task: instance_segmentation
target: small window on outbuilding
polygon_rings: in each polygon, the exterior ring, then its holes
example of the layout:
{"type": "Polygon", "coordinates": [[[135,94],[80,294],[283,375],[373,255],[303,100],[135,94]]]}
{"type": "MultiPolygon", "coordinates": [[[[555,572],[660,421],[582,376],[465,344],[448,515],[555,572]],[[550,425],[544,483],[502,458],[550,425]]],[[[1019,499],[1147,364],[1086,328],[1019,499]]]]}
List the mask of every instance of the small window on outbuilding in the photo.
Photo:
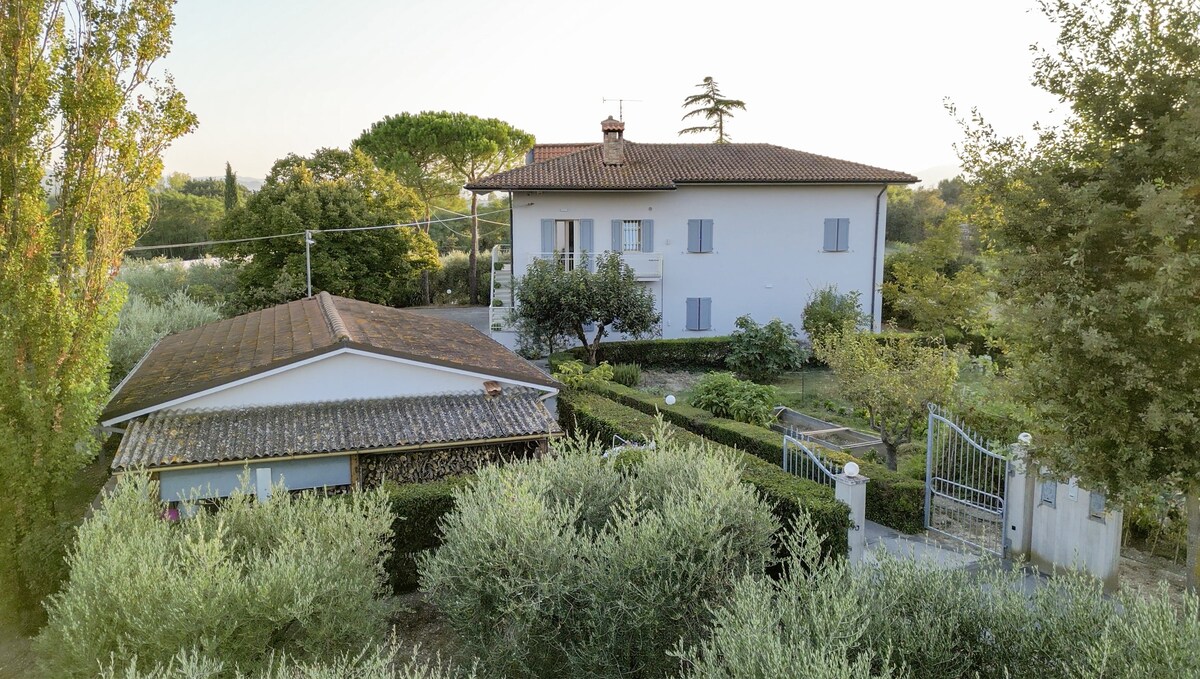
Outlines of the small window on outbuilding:
{"type": "Polygon", "coordinates": [[[1040,497],[1040,501],[1053,507],[1056,503],[1058,483],[1052,479],[1048,479],[1041,482],[1040,497]]]}

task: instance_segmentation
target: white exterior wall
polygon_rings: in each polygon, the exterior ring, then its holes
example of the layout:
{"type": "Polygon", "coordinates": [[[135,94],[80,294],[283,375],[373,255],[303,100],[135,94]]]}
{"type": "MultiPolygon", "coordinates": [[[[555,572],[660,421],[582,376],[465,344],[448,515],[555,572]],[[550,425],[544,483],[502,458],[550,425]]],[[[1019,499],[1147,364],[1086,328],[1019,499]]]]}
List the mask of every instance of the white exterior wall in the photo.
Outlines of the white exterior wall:
{"type": "Polygon", "coordinates": [[[662,331],[665,338],[729,334],[737,317],[748,313],[760,324],[776,317],[800,327],[804,306],[813,290],[833,284],[842,292],[859,291],[864,312],[870,312],[873,298],[875,328],[881,321],[881,298],[877,289],[882,281],[886,194],[880,198],[879,227],[876,235],[876,199],[883,185],[759,186],[685,186],[672,191],[632,192],[513,192],[513,266],[515,276],[521,277],[532,258],[541,251],[541,219],[595,219],[594,247],[597,252],[611,248],[611,219],[654,219],[654,251],[663,254],[663,280],[642,283],[653,290],[663,315],[662,331]],[[689,218],[714,220],[713,253],[687,253],[689,218]],[[685,301],[688,297],[711,297],[712,328],[708,331],[687,331],[685,301]],[[849,218],[849,252],[823,252],[825,218],[849,218]],[[871,286],[873,260],[875,291],[871,286]]]}
{"type": "Polygon", "coordinates": [[[1054,504],[1041,501],[1041,481],[1035,483],[1030,556],[1030,562],[1044,572],[1051,573],[1057,568],[1079,569],[1091,574],[1102,581],[1109,590],[1115,589],[1118,582],[1123,515],[1120,509],[1107,507],[1102,518],[1092,517],[1090,511],[1090,491],[1079,487],[1073,479],[1070,483],[1056,483],[1054,504]]]}
{"type": "Polygon", "coordinates": [[[176,404],[174,408],[224,408],[342,400],[424,395],[460,391],[480,392],[484,381],[491,379],[504,383],[503,379],[468,375],[426,366],[406,364],[381,357],[352,353],[328,354],[318,360],[176,404]]]}

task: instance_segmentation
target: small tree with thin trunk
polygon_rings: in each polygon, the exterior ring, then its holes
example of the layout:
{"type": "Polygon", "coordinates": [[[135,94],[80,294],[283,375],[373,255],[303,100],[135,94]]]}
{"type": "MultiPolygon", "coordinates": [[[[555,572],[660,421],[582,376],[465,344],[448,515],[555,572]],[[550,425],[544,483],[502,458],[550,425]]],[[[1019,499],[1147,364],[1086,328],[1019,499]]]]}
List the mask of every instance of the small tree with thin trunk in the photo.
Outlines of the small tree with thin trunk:
{"type": "Polygon", "coordinates": [[[842,396],[854,405],[867,411],[872,427],[878,431],[886,450],[886,462],[889,469],[897,469],[897,448],[910,440],[914,430],[926,416],[929,404],[948,402],[958,375],[958,356],[944,346],[911,336],[882,337],[848,327],[839,334],[827,334],[817,339],[814,345],[815,354],[832,369],[842,396]]]}
{"type": "Polygon", "coordinates": [[[569,271],[554,261],[536,260],[517,283],[515,319],[518,329],[527,334],[527,338],[546,343],[563,336],[573,336],[588,350],[588,362],[595,365],[599,342],[611,332],[621,333],[635,338],[656,334],[662,315],[656,311],[652,292],[637,281],[635,271],[623,261],[619,253],[608,253],[599,258],[594,272],[590,270],[588,258],[580,265],[569,271]]]}
{"type": "Polygon", "coordinates": [[[688,96],[683,103],[683,108],[694,107],[680,119],[685,120],[701,115],[710,123],[706,125],[688,127],[680,130],[679,135],[712,132],[718,133],[715,143],[727,143],[731,140],[724,130],[725,119],[734,117],[733,110],[745,110],[746,106],[744,101],[724,98],[717,83],[712,77],[706,77],[697,87],[702,89],[702,93],[688,96]]]}

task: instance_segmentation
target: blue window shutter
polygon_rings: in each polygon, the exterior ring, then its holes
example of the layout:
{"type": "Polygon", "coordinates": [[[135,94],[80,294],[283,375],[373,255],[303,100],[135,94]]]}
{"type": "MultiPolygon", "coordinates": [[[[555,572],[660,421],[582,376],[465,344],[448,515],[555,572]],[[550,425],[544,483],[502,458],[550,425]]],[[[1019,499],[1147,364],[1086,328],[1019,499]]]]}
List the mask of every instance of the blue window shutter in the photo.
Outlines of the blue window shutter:
{"type": "Polygon", "coordinates": [[[848,240],[849,218],[838,218],[837,239],[837,251],[848,251],[848,240]]]}
{"type": "Polygon", "coordinates": [[[654,252],[654,221],[650,219],[641,220],[641,248],[642,252],[649,253],[654,252]]]}
{"type": "Polygon", "coordinates": [[[698,251],[709,253],[713,252],[713,225],[714,223],[712,219],[701,220],[701,249],[698,251]]]}
{"type": "Polygon", "coordinates": [[[585,334],[590,334],[595,332],[596,326],[594,322],[588,322],[583,327],[585,334]]]}
{"type": "Polygon", "coordinates": [[[700,298],[686,298],[686,330],[700,330],[699,323],[700,318],[699,314],[700,298]]]}
{"type": "Polygon", "coordinates": [[[826,218],[824,221],[824,242],[823,249],[826,251],[836,251],[837,243],[838,219],[834,218],[826,218]]]}
{"type": "Polygon", "coordinates": [[[618,253],[622,251],[623,235],[623,224],[622,220],[616,219],[611,220],[612,230],[612,245],[611,250],[618,253]]]}
{"type": "Polygon", "coordinates": [[[698,303],[699,319],[698,330],[711,330],[711,298],[699,298],[698,303]]]}
{"type": "Polygon", "coordinates": [[[594,220],[590,219],[580,220],[580,239],[579,248],[584,251],[590,254],[594,254],[594,220]]]}
{"type": "Polygon", "coordinates": [[[555,237],[555,221],[552,219],[541,219],[541,252],[546,253],[550,253],[554,251],[555,237]]]}
{"type": "Polygon", "coordinates": [[[702,224],[703,220],[695,219],[688,219],[688,244],[687,251],[690,253],[697,253],[702,252],[701,248],[702,242],[702,224]]]}

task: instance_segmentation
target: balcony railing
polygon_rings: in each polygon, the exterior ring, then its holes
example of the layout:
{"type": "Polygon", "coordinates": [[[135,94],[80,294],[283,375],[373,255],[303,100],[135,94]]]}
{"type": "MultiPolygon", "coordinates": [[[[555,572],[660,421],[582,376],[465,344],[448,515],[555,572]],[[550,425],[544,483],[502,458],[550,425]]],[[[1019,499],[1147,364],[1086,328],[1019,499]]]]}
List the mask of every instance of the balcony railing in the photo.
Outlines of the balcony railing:
{"type": "MultiPolygon", "coordinates": [[[[638,280],[643,281],[662,280],[662,267],[663,253],[629,252],[621,252],[621,256],[623,261],[633,269],[638,280]]],[[[563,268],[571,269],[587,265],[594,271],[597,256],[591,254],[585,255],[559,251],[547,253],[535,253],[530,256],[530,261],[539,259],[557,262],[563,268]]]]}

